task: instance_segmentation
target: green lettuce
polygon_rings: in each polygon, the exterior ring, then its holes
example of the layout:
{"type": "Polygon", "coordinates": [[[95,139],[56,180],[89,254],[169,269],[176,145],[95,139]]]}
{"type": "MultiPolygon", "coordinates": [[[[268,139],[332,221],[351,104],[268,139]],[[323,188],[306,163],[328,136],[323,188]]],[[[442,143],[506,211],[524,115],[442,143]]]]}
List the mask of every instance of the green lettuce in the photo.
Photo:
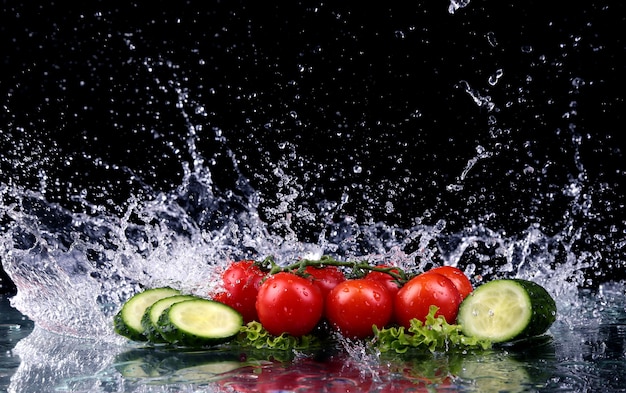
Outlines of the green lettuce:
{"type": "Polygon", "coordinates": [[[379,329],[374,325],[374,344],[379,348],[381,352],[394,351],[397,353],[404,353],[413,348],[428,348],[431,352],[440,351],[446,351],[455,348],[476,348],[487,349],[491,347],[491,342],[486,340],[482,340],[462,334],[460,325],[447,323],[443,316],[434,317],[438,309],[436,306],[431,306],[424,322],[417,319],[412,319],[409,327],[406,331],[404,327],[392,327],[379,329]]]}
{"type": "MultiPolygon", "coordinates": [[[[417,319],[413,319],[409,328],[399,327],[391,327],[380,329],[373,325],[374,336],[370,343],[382,352],[394,351],[398,353],[404,353],[413,348],[420,349],[427,349],[431,352],[459,349],[489,349],[493,343],[486,340],[482,340],[462,334],[460,325],[447,323],[443,316],[434,317],[438,308],[432,305],[424,323],[417,319]]],[[[277,336],[271,335],[259,322],[253,321],[241,327],[240,332],[235,341],[236,345],[258,349],[269,349],[287,351],[294,350],[303,350],[320,348],[324,342],[327,343],[331,338],[322,338],[317,335],[305,335],[297,338],[286,333],[277,336]]]]}
{"type": "Polygon", "coordinates": [[[252,321],[240,328],[240,332],[236,339],[236,343],[245,347],[252,347],[258,349],[266,349],[289,350],[296,349],[300,350],[313,348],[319,345],[319,338],[312,335],[306,335],[299,337],[295,337],[284,333],[278,336],[271,335],[258,321],[252,321]]]}

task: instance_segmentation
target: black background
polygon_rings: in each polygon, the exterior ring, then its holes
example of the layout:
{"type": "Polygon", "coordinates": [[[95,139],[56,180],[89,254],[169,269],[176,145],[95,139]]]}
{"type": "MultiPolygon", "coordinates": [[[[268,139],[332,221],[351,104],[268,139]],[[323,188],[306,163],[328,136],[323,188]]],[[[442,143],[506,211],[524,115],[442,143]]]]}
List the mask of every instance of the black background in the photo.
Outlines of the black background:
{"type": "MultiPolygon", "coordinates": [[[[581,3],[525,1],[473,1],[451,14],[445,1],[340,5],[298,2],[274,5],[239,2],[187,2],[114,5],[98,1],[71,7],[49,4],[3,2],[0,29],[2,56],[0,99],[2,103],[0,181],[38,188],[40,168],[48,174],[47,197],[77,211],[85,207],[67,198],[88,189],[91,200],[116,212],[132,194],[176,187],[182,179],[181,162],[191,160],[187,141],[190,124],[198,126],[197,149],[210,163],[216,188],[235,190],[238,169],[262,196],[261,213],[267,221],[277,220],[278,194],[286,192],[274,173],[278,166],[296,179],[298,195],[290,207],[305,206],[314,211],[319,200],[339,200],[344,192],[351,197],[340,213],[406,227],[420,217],[431,224],[444,217],[451,232],[490,215],[487,225],[514,234],[537,222],[548,233],[560,230],[568,219],[585,228],[580,247],[609,253],[603,275],[622,271],[623,249],[607,246],[624,238],[624,159],[623,155],[624,93],[625,12],[623,2],[607,0],[581,3]],[[595,202],[590,212],[571,211],[572,198],[562,190],[570,183],[580,184],[585,195],[595,202]],[[481,146],[492,155],[478,162],[461,182],[458,178],[481,146]],[[466,90],[467,85],[487,101],[477,104],[466,90]],[[496,84],[488,83],[499,69],[504,73],[496,84]],[[463,184],[462,191],[447,191],[450,184],[463,184]],[[185,111],[176,106],[186,92],[185,111]],[[240,161],[234,166],[227,147],[240,161]],[[394,211],[385,210],[387,201],[393,201],[394,211]]],[[[297,217],[293,225],[303,240],[314,239],[324,223],[297,217]]]]}

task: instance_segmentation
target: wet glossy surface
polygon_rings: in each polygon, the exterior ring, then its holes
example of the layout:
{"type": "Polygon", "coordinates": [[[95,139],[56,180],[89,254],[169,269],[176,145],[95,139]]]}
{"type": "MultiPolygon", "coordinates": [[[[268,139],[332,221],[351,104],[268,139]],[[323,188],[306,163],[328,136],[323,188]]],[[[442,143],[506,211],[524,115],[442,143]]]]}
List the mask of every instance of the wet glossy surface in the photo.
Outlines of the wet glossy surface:
{"type": "Polygon", "coordinates": [[[14,351],[15,345],[22,339],[30,334],[35,324],[18,311],[10,306],[8,298],[0,295],[0,391],[4,391],[10,384],[10,379],[20,364],[20,358],[14,351]]]}
{"type": "Polygon", "coordinates": [[[3,301],[0,312],[0,389],[16,393],[49,391],[74,392],[323,391],[389,391],[391,384],[399,390],[458,391],[616,392],[625,390],[625,347],[624,284],[607,287],[604,283],[626,278],[624,202],[626,175],[623,138],[624,40],[615,32],[626,31],[625,3],[610,0],[576,3],[473,1],[343,4],[290,2],[288,6],[229,2],[143,5],[132,1],[120,5],[98,0],[73,7],[35,1],[2,3],[0,41],[4,56],[0,89],[0,261],[6,275],[0,275],[0,288],[19,291],[12,303],[37,323],[37,328],[3,301]],[[173,283],[189,292],[208,293],[217,269],[234,259],[275,257],[283,262],[328,253],[341,259],[364,258],[419,270],[445,264],[461,267],[476,283],[496,277],[528,277],[546,286],[557,300],[560,314],[547,339],[481,353],[416,353],[405,356],[378,355],[362,344],[337,345],[322,353],[274,354],[230,350],[187,353],[142,348],[113,339],[109,321],[125,300],[140,288],[173,283]],[[577,297],[579,287],[595,290],[577,297]]]}
{"type": "Polygon", "coordinates": [[[432,353],[415,349],[405,354],[377,353],[361,343],[336,343],[323,350],[292,352],[226,348],[195,351],[160,348],[141,348],[134,344],[108,343],[57,335],[37,328],[31,333],[31,324],[7,307],[6,300],[1,305],[9,335],[2,344],[12,347],[19,341],[16,351],[3,351],[0,361],[4,369],[0,388],[13,392],[39,392],[43,389],[70,392],[198,392],[355,392],[359,391],[392,392],[436,391],[441,392],[578,392],[593,391],[614,392],[623,391],[626,386],[626,319],[624,286],[618,285],[598,295],[582,294],[581,301],[587,311],[574,315],[565,310],[547,336],[482,351],[432,353]]]}

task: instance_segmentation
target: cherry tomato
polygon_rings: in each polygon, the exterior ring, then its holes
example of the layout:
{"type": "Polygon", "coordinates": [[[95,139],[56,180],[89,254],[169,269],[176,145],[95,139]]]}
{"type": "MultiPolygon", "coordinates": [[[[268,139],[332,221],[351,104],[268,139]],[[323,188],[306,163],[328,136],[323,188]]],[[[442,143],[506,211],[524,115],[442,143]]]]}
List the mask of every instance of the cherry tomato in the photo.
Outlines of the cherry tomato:
{"type": "Polygon", "coordinates": [[[410,320],[416,318],[424,322],[431,305],[437,306],[439,309],[435,315],[437,316],[442,315],[448,323],[454,323],[456,319],[458,308],[461,302],[461,296],[452,281],[442,275],[435,273],[423,273],[408,281],[398,292],[395,298],[394,305],[395,319],[398,323],[406,328],[410,328],[410,320]]]}
{"type": "Polygon", "coordinates": [[[363,338],[373,335],[372,326],[375,325],[380,328],[388,324],[392,315],[393,305],[393,298],[382,283],[372,280],[358,279],[344,281],[331,290],[326,300],[326,316],[332,326],[337,329],[345,336],[351,338],[363,338]]]}
{"type": "Polygon", "coordinates": [[[308,266],[305,268],[305,272],[313,277],[313,282],[321,289],[324,300],[329,292],[338,284],[346,280],[344,273],[336,266],[327,266],[319,268],[312,266],[308,266]]]}
{"type": "Polygon", "coordinates": [[[259,317],[259,321],[269,333],[276,336],[285,333],[295,336],[301,336],[312,331],[321,318],[324,310],[324,300],[320,289],[311,280],[286,272],[280,272],[269,277],[261,286],[257,295],[256,308],[259,317]]]}
{"type": "Polygon", "coordinates": [[[225,292],[221,292],[213,296],[213,299],[222,303],[230,306],[242,314],[245,323],[258,319],[255,305],[257,295],[261,282],[265,275],[259,267],[253,261],[245,260],[232,263],[222,274],[223,285],[225,292]]]}
{"type": "MultiPolygon", "coordinates": [[[[396,294],[400,288],[400,286],[396,280],[389,274],[384,272],[376,271],[371,271],[363,278],[380,282],[385,285],[385,286],[392,296],[396,294]]],[[[380,265],[381,268],[392,267],[387,265],[380,265]]],[[[393,269],[391,272],[398,273],[398,269],[393,269]]]]}
{"type": "Polygon", "coordinates": [[[436,267],[428,271],[427,273],[435,273],[440,274],[446,277],[451,280],[461,295],[462,299],[464,299],[473,291],[473,287],[469,279],[462,270],[452,266],[439,266],[441,267],[436,267]]]}

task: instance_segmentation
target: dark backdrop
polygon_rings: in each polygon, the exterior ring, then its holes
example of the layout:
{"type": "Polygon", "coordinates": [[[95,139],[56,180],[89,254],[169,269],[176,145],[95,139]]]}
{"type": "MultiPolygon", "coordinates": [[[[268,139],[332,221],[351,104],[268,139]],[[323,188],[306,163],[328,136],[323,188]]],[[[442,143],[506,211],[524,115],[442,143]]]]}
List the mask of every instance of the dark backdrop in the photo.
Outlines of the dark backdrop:
{"type": "MultiPolygon", "coordinates": [[[[47,196],[71,209],[84,209],[66,197],[87,189],[93,201],[115,211],[133,193],[146,189],[168,189],[181,183],[181,162],[191,160],[187,142],[190,124],[198,125],[197,150],[211,161],[216,188],[235,189],[236,171],[240,169],[262,196],[261,212],[268,221],[276,219],[277,193],[283,192],[274,171],[279,167],[297,180],[299,194],[289,205],[315,208],[317,201],[351,196],[341,213],[402,226],[413,225],[417,217],[447,220],[451,232],[492,213],[489,225],[514,234],[536,221],[549,233],[563,227],[564,211],[585,223],[583,245],[605,251],[593,238],[613,233],[612,242],[623,238],[624,175],[622,133],[624,116],[625,7],[620,1],[568,2],[511,1],[473,1],[451,13],[447,2],[409,2],[398,6],[385,3],[348,5],[296,2],[276,6],[242,2],[178,2],[174,9],[169,2],[114,4],[98,1],[70,8],[42,2],[3,2],[0,27],[2,66],[0,85],[2,147],[1,182],[38,188],[42,167],[49,176],[47,196]],[[593,212],[571,212],[572,197],[563,192],[564,185],[579,182],[595,204],[593,212]],[[459,181],[464,168],[476,158],[478,163],[459,181]],[[228,148],[240,159],[234,167],[228,148]],[[481,159],[481,148],[490,154],[481,159]],[[395,209],[386,208],[391,198],[395,209]],[[447,186],[462,185],[457,191],[447,186]]],[[[293,224],[303,239],[314,238],[322,223],[304,219],[293,224]]],[[[624,251],[611,247],[610,265],[619,271],[624,251]]]]}

